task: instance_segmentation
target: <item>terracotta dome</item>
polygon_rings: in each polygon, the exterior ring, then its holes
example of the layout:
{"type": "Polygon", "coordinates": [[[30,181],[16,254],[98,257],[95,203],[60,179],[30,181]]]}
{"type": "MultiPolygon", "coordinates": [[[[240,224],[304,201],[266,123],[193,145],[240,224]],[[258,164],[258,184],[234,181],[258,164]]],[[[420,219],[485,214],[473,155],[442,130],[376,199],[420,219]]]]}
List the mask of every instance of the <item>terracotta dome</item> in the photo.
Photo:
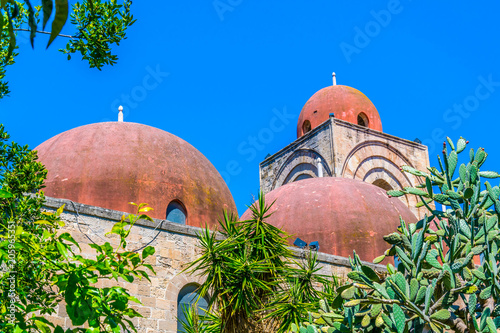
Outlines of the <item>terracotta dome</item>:
{"type": "Polygon", "coordinates": [[[379,114],[372,102],[360,91],[351,87],[340,85],[333,85],[322,89],[315,93],[305,104],[299,116],[297,127],[297,137],[300,137],[310,130],[313,129],[328,119],[332,112],[336,118],[350,122],[355,124],[359,124],[378,131],[382,131],[382,126],[379,114]]]}
{"type": "MultiPolygon", "coordinates": [[[[268,218],[267,222],[292,234],[291,242],[297,237],[307,242],[318,241],[321,252],[347,257],[352,255],[355,249],[362,260],[371,261],[390,247],[383,239],[383,236],[395,231],[400,224],[399,219],[400,214],[406,222],[414,223],[418,220],[409,209],[398,198],[389,198],[384,190],[374,185],[357,180],[337,177],[323,177],[306,179],[284,185],[268,193],[265,197],[267,204],[275,202],[271,209],[272,215],[268,218]]],[[[247,219],[251,217],[251,213],[248,209],[243,215],[241,219],[247,219]]]]}
{"type": "Polygon", "coordinates": [[[231,194],[223,179],[207,158],[190,144],[176,136],[162,130],[141,124],[124,122],[104,122],[78,127],[62,133],[44,142],[36,148],[40,160],[46,167],[48,171],[45,194],[52,197],[69,199],[76,202],[131,213],[137,210],[127,202],[147,203],[154,209],[149,216],[165,220],[168,205],[173,201],[185,209],[186,224],[195,226],[214,225],[224,209],[236,212],[236,207],[231,194]]]}

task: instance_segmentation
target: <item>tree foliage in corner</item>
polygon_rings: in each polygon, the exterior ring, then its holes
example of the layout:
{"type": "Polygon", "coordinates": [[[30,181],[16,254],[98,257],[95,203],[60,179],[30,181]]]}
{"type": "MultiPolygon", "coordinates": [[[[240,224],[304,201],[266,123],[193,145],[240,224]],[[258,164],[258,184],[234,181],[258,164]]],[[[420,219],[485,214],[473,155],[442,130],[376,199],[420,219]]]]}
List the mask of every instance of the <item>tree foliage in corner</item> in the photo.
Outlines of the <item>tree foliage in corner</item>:
{"type": "Polygon", "coordinates": [[[37,160],[36,152],[12,142],[8,143],[8,136],[0,124],[0,332],[28,333],[26,332],[60,333],[87,332],[85,333],[136,331],[131,318],[142,316],[131,308],[131,302],[140,303],[124,288],[119,286],[100,288],[98,282],[108,280],[133,282],[136,278],[149,280],[148,271],[154,272],[153,267],[146,262],[147,257],[155,252],[154,247],[148,246],[140,253],[127,250],[127,237],[135,222],[140,218],[151,219],[143,214],[151,209],[143,204],[138,205],[138,215],[123,216],[121,221],[115,224],[109,234],[119,244],[113,247],[110,243],[89,245],[97,252],[95,259],[88,259],[79,254],[80,246],[70,234],[61,230],[65,223],[59,217],[64,207],[53,213],[42,211],[44,197],[40,190],[46,177],[46,170],[37,160]],[[56,308],[64,306],[74,328],[65,330],[48,320],[48,315],[56,315],[56,308]]]}
{"type": "Polygon", "coordinates": [[[130,11],[132,0],[124,0],[120,3],[116,0],[85,0],[77,2],[70,6],[67,0],[41,0],[40,6],[34,6],[30,0],[19,1],[13,0],[3,0],[0,4],[0,99],[9,94],[8,82],[6,80],[6,66],[14,64],[19,34],[29,35],[31,46],[34,47],[36,37],[40,34],[50,34],[47,49],[57,37],[70,39],[65,48],[59,50],[70,59],[72,53],[80,53],[83,60],[88,61],[90,67],[100,69],[105,65],[114,65],[118,58],[112,51],[112,45],[118,45],[126,36],[126,29],[135,22],[130,11]],[[61,33],[69,18],[72,26],[73,35],[65,35],[61,33]],[[50,27],[50,31],[44,30],[50,27]]]}
{"type": "Polygon", "coordinates": [[[500,188],[483,180],[500,177],[497,172],[481,170],[488,156],[484,149],[470,150],[467,158],[468,162],[460,165],[458,155],[466,150],[467,142],[461,137],[455,145],[449,138],[444,144],[443,155],[439,160],[439,169],[434,167],[423,172],[404,165],[404,171],[425,179],[421,186],[388,192],[390,196],[416,195],[421,199],[420,206],[426,206],[430,214],[415,224],[409,224],[402,220],[398,230],[384,238],[392,247],[374,262],[380,262],[386,256],[397,256],[401,262],[396,269],[389,264],[387,277],[375,274],[355,257],[352,261],[352,270],[348,275],[352,282],[337,289],[338,296],[328,308],[324,306],[317,310],[322,317],[329,313],[343,316],[331,319],[326,323],[313,318],[293,328],[296,332],[338,332],[440,332],[444,331],[494,333],[500,328],[500,230],[499,226],[500,206],[500,188]],[[446,206],[446,211],[434,209],[432,202],[446,206]]]}

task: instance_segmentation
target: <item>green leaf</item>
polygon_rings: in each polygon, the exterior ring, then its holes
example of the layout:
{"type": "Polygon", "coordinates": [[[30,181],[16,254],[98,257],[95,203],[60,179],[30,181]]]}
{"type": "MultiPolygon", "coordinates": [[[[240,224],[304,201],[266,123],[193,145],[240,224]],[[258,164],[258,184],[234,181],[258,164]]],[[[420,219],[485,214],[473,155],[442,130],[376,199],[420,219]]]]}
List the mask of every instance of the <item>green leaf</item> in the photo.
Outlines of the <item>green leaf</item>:
{"type": "Polygon", "coordinates": [[[406,298],[408,298],[410,297],[409,292],[409,286],[405,278],[401,272],[397,272],[392,278],[395,283],[397,286],[399,288],[406,298]]]}
{"type": "Polygon", "coordinates": [[[364,266],[361,266],[361,269],[366,276],[371,280],[375,282],[380,282],[380,279],[376,272],[372,269],[370,267],[366,266],[362,265],[364,266]]]}
{"type": "Polygon", "coordinates": [[[381,255],[381,256],[375,258],[373,261],[374,264],[378,264],[384,260],[386,256],[385,255],[381,255]]]}
{"type": "Polygon", "coordinates": [[[61,32],[67,20],[68,16],[69,5],[67,0],[55,0],[56,13],[54,20],[52,24],[52,29],[48,43],[47,48],[49,47],[54,40],[61,32]]]}
{"type": "Polygon", "coordinates": [[[70,259],[67,248],[66,247],[63,243],[57,241],[56,246],[59,252],[66,260],[70,260],[70,259]]]}
{"type": "Polygon", "coordinates": [[[500,174],[496,172],[492,171],[480,171],[479,170],[478,175],[485,178],[499,178],[500,176],[500,174]]]}
{"type": "Polygon", "coordinates": [[[0,189],[0,198],[11,198],[14,196],[11,193],[5,190],[0,189]]]}
{"type": "Polygon", "coordinates": [[[443,204],[448,200],[448,196],[443,194],[435,194],[433,198],[436,202],[443,204]]]}
{"type": "Polygon", "coordinates": [[[45,323],[39,320],[35,320],[35,324],[41,332],[46,333],[51,333],[51,330],[49,326],[45,323]]]}
{"type": "Polygon", "coordinates": [[[345,290],[341,293],[341,297],[344,299],[348,300],[353,298],[355,294],[356,290],[356,288],[354,287],[349,287],[349,288],[345,290]]]}
{"type": "Polygon", "coordinates": [[[414,301],[417,295],[419,288],[419,284],[417,280],[418,279],[413,278],[410,283],[410,300],[413,301],[414,301]]]}
{"type": "Polygon", "coordinates": [[[64,233],[59,236],[60,241],[61,240],[66,240],[70,242],[80,249],[81,250],[79,243],[75,241],[73,237],[68,233],[64,233]]]}
{"type": "Polygon", "coordinates": [[[468,199],[472,197],[474,193],[473,189],[469,188],[466,188],[464,191],[464,198],[467,199],[468,199]]]}
{"type": "Polygon", "coordinates": [[[361,299],[354,299],[349,301],[345,303],[344,302],[344,307],[353,307],[359,305],[361,303],[361,299]]]}
{"type": "Polygon", "coordinates": [[[415,246],[414,246],[412,254],[412,259],[414,260],[420,256],[420,252],[421,252],[424,239],[425,230],[421,230],[416,236],[415,246]]]}
{"type": "Polygon", "coordinates": [[[443,268],[442,267],[438,260],[437,261],[436,256],[433,251],[429,251],[426,256],[425,259],[432,267],[439,269],[443,268]]]}
{"type": "Polygon", "coordinates": [[[418,176],[427,177],[428,175],[427,173],[420,171],[412,167],[406,165],[402,165],[404,166],[401,166],[401,169],[416,176],[418,176]]]}
{"type": "Polygon", "coordinates": [[[406,321],[405,315],[403,311],[399,305],[395,304],[394,303],[393,308],[394,319],[398,333],[402,333],[404,332],[405,324],[405,319],[406,321]]]}
{"type": "Polygon", "coordinates": [[[480,330],[483,331],[485,330],[487,323],[487,318],[489,317],[491,312],[490,308],[486,307],[485,306],[484,310],[481,315],[480,324],[480,330]]]}
{"type": "Polygon", "coordinates": [[[148,212],[154,210],[152,207],[142,207],[144,208],[140,208],[139,211],[139,212],[143,213],[144,212],[148,212]]]}
{"type": "Polygon", "coordinates": [[[442,309],[434,313],[429,317],[432,319],[437,320],[443,322],[447,320],[451,317],[451,313],[447,310],[446,309],[442,309]]]}
{"type": "Polygon", "coordinates": [[[496,325],[495,324],[492,318],[490,317],[489,316],[486,320],[487,322],[487,326],[489,330],[490,333],[496,333],[497,331],[496,325]]]}
{"type": "Polygon", "coordinates": [[[51,0],[42,0],[43,16],[43,30],[45,30],[45,27],[52,13],[53,7],[53,1],[51,0]]]}
{"type": "Polygon", "coordinates": [[[387,299],[391,299],[390,298],[384,286],[378,283],[374,283],[374,289],[382,296],[387,299]]]}
{"type": "Polygon", "coordinates": [[[405,192],[398,190],[389,190],[391,191],[387,191],[387,195],[391,197],[399,197],[405,195],[405,192]]]}
{"type": "Polygon", "coordinates": [[[484,273],[476,269],[473,269],[472,272],[473,275],[477,278],[484,281],[485,279],[486,281],[486,277],[484,273]]]}
{"type": "Polygon", "coordinates": [[[358,282],[365,283],[365,279],[363,278],[363,274],[357,271],[352,271],[347,274],[347,275],[350,279],[358,282]]]}
{"type": "Polygon", "coordinates": [[[427,313],[428,309],[429,309],[432,296],[434,292],[434,288],[437,281],[438,280],[433,280],[433,285],[426,288],[425,295],[425,308],[424,313],[427,313]]]}
{"type": "Polygon", "coordinates": [[[422,190],[415,188],[411,187],[407,187],[404,189],[407,193],[420,196],[427,196],[428,194],[428,193],[422,190]]]}
{"type": "Polygon", "coordinates": [[[476,163],[477,161],[477,165],[480,166],[483,164],[487,156],[486,151],[485,153],[484,148],[479,148],[476,153],[474,160],[476,163]]]}
{"type": "Polygon", "coordinates": [[[415,302],[416,304],[420,304],[424,301],[426,293],[427,288],[425,287],[427,286],[421,286],[418,291],[417,293],[417,297],[415,298],[415,302]]]}
{"type": "Polygon", "coordinates": [[[470,180],[473,185],[475,183],[477,179],[478,171],[477,167],[474,165],[470,165],[470,172],[471,180],[470,180]]]}
{"type": "Polygon", "coordinates": [[[459,227],[462,232],[467,238],[471,238],[471,231],[469,227],[465,221],[464,219],[460,219],[459,223],[459,227]]]}
{"type": "Polygon", "coordinates": [[[35,16],[35,11],[29,0],[25,0],[25,2],[28,7],[28,24],[30,28],[30,42],[33,49],[34,47],[34,39],[36,35],[37,26],[35,16]]]}
{"type": "Polygon", "coordinates": [[[454,199],[458,200],[456,199],[461,199],[462,197],[461,195],[453,191],[449,190],[445,193],[451,198],[454,199]]]}
{"type": "Polygon", "coordinates": [[[469,297],[468,306],[469,314],[472,316],[474,316],[475,310],[476,310],[477,298],[476,294],[471,294],[469,297]]]}
{"type": "Polygon", "coordinates": [[[409,267],[411,267],[413,266],[413,262],[412,262],[401,248],[396,246],[396,251],[399,258],[404,263],[409,267]]]}
{"type": "Polygon", "coordinates": [[[62,206],[58,208],[55,215],[58,217],[61,215],[64,210],[65,204],[62,205],[62,206]]]}
{"type": "Polygon", "coordinates": [[[453,151],[455,150],[455,146],[454,146],[453,142],[450,137],[445,138],[447,139],[448,143],[453,151]]]}
{"type": "Polygon", "coordinates": [[[373,304],[371,308],[370,313],[371,317],[373,318],[378,316],[382,310],[382,304],[373,304]]]}
{"type": "Polygon", "coordinates": [[[155,252],[155,248],[151,246],[147,246],[147,247],[143,249],[142,254],[143,259],[145,259],[149,256],[154,254],[155,252]]]}
{"type": "MultiPolygon", "coordinates": [[[[7,12],[9,20],[8,28],[9,32],[9,44],[8,51],[7,55],[4,60],[4,63],[8,63],[12,55],[14,50],[16,47],[16,36],[14,30],[14,28],[13,17],[7,12]]],[[[17,4],[15,2],[15,9],[18,10],[17,8],[17,4]]],[[[13,15],[14,17],[17,15],[13,15]]]]}
{"type": "Polygon", "coordinates": [[[459,140],[458,140],[456,149],[457,153],[461,153],[466,147],[466,140],[461,137],[459,140]]]}
{"type": "Polygon", "coordinates": [[[432,198],[433,194],[432,183],[429,177],[426,177],[426,188],[428,193],[432,198]]]}
{"type": "Polygon", "coordinates": [[[492,286],[487,286],[489,287],[484,288],[480,293],[479,297],[484,300],[488,299],[491,295],[492,290],[492,286]]]}
{"type": "Polygon", "coordinates": [[[455,172],[458,161],[457,151],[453,151],[449,154],[448,159],[448,174],[450,178],[452,178],[455,172]]]}

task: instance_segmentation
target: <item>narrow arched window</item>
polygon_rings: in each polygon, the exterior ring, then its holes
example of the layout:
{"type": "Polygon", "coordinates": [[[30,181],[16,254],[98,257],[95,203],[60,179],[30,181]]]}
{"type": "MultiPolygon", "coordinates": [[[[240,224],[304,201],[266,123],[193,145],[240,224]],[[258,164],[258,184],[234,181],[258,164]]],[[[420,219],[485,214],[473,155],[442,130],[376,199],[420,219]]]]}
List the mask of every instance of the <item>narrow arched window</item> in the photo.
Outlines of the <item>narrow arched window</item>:
{"type": "Polygon", "coordinates": [[[178,295],[177,304],[177,332],[186,332],[182,324],[184,322],[186,322],[186,313],[189,309],[194,307],[194,309],[199,315],[203,315],[205,310],[208,308],[208,300],[203,297],[199,297],[198,289],[199,285],[193,283],[185,286],[181,289],[178,295]]]}
{"type": "Polygon", "coordinates": [[[357,117],[357,121],[358,125],[365,127],[368,127],[369,123],[368,118],[364,113],[359,113],[357,117]]]}
{"type": "Polygon", "coordinates": [[[310,130],[311,132],[311,124],[309,120],[305,120],[302,127],[303,131],[303,134],[305,134],[309,132],[310,130]]]}
{"type": "Polygon", "coordinates": [[[175,200],[170,202],[167,208],[166,215],[166,220],[172,222],[182,224],[186,224],[187,215],[186,210],[184,206],[181,201],[175,200]]]}

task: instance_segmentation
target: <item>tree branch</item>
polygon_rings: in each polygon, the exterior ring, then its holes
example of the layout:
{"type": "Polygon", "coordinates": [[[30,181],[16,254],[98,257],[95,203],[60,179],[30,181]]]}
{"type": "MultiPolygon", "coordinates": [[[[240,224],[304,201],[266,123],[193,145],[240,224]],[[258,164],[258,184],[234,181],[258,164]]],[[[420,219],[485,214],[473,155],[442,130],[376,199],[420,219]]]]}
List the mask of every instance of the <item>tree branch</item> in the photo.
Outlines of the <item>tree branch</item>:
{"type": "MultiPolygon", "coordinates": [[[[60,34],[58,34],[58,36],[63,37],[74,39],[75,37],[70,35],[60,34]]],[[[12,30],[17,31],[21,31],[30,32],[30,30],[29,29],[15,28],[12,30]]],[[[38,33],[46,34],[50,35],[51,33],[52,32],[42,31],[37,31],[39,30],[35,31],[38,33]]]]}

